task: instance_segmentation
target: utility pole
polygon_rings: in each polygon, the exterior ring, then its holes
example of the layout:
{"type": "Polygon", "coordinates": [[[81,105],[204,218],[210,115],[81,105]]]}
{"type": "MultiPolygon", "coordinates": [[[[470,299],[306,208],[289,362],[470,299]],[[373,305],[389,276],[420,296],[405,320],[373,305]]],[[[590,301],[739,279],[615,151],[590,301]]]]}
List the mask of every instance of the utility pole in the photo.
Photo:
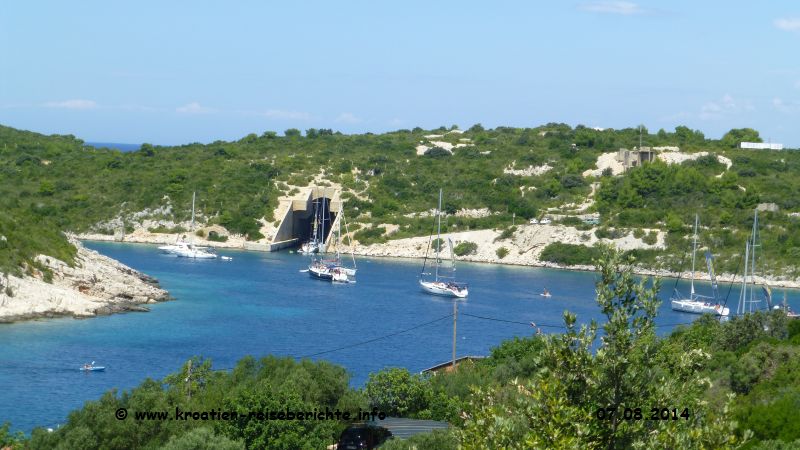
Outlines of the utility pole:
{"type": "Polygon", "coordinates": [[[641,152],[642,146],[642,127],[640,124],[639,129],[640,133],[639,140],[639,149],[641,152]]]}
{"type": "Polygon", "coordinates": [[[455,371],[456,361],[456,340],[457,332],[456,334],[457,326],[457,316],[458,312],[457,305],[458,304],[457,300],[453,300],[453,327],[452,350],[452,367],[455,371]]]}

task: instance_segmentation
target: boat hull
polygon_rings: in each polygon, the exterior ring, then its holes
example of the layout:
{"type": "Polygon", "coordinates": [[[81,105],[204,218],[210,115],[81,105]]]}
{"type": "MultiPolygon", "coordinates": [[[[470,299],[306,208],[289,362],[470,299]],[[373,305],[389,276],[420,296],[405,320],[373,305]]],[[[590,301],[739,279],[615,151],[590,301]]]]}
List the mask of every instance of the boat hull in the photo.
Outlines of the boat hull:
{"type": "Polygon", "coordinates": [[[316,279],[327,281],[333,281],[333,274],[330,270],[326,268],[322,268],[311,266],[308,270],[309,276],[316,279]]]}
{"type": "Polygon", "coordinates": [[[465,287],[461,289],[449,286],[445,283],[441,282],[421,281],[419,283],[422,290],[427,293],[433,295],[457,298],[466,298],[468,295],[468,289],[465,287]]]}
{"type": "Polygon", "coordinates": [[[198,248],[192,248],[188,249],[184,249],[173,252],[179,257],[191,258],[198,259],[213,259],[217,257],[217,255],[198,248]]]}
{"type": "Polygon", "coordinates": [[[672,309],[676,311],[698,314],[711,314],[721,316],[729,316],[729,308],[714,304],[693,300],[677,300],[673,299],[671,302],[672,309]]]}
{"type": "Polygon", "coordinates": [[[188,245],[184,244],[170,244],[161,246],[157,248],[163,252],[163,253],[168,254],[176,254],[181,251],[185,251],[188,249],[188,245]]]}
{"type": "Polygon", "coordinates": [[[318,253],[319,249],[319,246],[315,244],[310,244],[306,243],[301,246],[300,251],[303,254],[313,254],[318,253]]]}

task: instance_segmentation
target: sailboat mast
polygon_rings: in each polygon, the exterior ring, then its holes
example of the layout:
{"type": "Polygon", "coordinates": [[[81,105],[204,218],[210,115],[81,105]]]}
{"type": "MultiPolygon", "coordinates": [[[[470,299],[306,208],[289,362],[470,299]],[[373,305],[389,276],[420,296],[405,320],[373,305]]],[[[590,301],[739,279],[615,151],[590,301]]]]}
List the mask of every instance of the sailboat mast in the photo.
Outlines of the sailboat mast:
{"type": "Polygon", "coordinates": [[[193,191],[192,204],[191,226],[191,228],[192,233],[194,231],[195,219],[195,206],[196,192],[193,191]]]}
{"type": "Polygon", "coordinates": [[[190,229],[190,244],[192,244],[193,246],[194,240],[195,216],[195,203],[196,191],[193,191],[192,204],[191,224],[190,229]]]}
{"type": "Polygon", "coordinates": [[[342,205],[340,200],[340,206],[337,217],[337,221],[338,229],[337,227],[336,250],[336,256],[337,262],[340,258],[340,245],[342,245],[341,229],[342,213],[342,205]]]}
{"type": "Polygon", "coordinates": [[[320,248],[320,253],[325,253],[325,242],[326,238],[325,231],[325,188],[323,188],[323,194],[321,199],[322,209],[321,207],[322,212],[321,217],[321,240],[319,244],[320,248]]]}
{"type": "MultiPolygon", "coordinates": [[[[351,252],[351,256],[353,264],[353,269],[356,269],[356,262],[354,252],[354,248],[352,235],[350,235],[348,226],[342,210],[342,214],[340,220],[344,221],[345,225],[345,230],[347,237],[348,235],[351,252]]],[[[342,242],[343,244],[343,240],[342,238],[342,242]]]]}
{"type": "Polygon", "coordinates": [[[742,285],[742,290],[740,294],[740,301],[737,310],[737,314],[740,315],[745,313],[747,297],[747,281],[748,267],[750,247],[750,242],[749,237],[746,243],[745,262],[744,273],[742,285]]]}
{"type": "Polygon", "coordinates": [[[316,201],[314,205],[314,209],[313,232],[312,241],[315,246],[318,246],[318,210],[319,212],[318,204],[316,201]]]}
{"type": "Polygon", "coordinates": [[[438,281],[439,277],[439,260],[441,244],[440,234],[441,230],[441,219],[442,197],[442,189],[440,188],[438,205],[437,210],[437,229],[436,252],[436,261],[435,280],[438,281]]]}
{"type": "Polygon", "coordinates": [[[752,285],[750,289],[750,303],[749,312],[753,312],[753,304],[756,303],[755,296],[755,270],[756,252],[756,248],[758,216],[757,214],[758,210],[756,209],[754,212],[754,221],[751,242],[751,251],[750,255],[751,259],[750,268],[752,285]]]}
{"type": "Polygon", "coordinates": [[[693,250],[692,257],[692,262],[691,285],[691,294],[690,296],[693,300],[695,293],[694,283],[695,275],[695,265],[696,255],[698,226],[699,218],[697,214],[696,214],[695,218],[693,250]]]}

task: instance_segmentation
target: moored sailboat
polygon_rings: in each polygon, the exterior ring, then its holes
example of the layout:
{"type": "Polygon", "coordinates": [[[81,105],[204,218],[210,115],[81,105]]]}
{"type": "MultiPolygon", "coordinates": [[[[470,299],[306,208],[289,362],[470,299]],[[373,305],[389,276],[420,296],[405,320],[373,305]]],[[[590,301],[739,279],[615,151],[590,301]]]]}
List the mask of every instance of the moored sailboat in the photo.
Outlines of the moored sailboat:
{"type": "Polygon", "coordinates": [[[772,307],[772,292],[769,286],[765,283],[762,285],[760,291],[757,287],[755,272],[756,273],[757,251],[761,246],[759,237],[758,220],[758,210],[754,210],[754,220],[751,234],[746,243],[744,263],[744,273],[736,315],[742,315],[760,310],[765,310],[772,307]]]}
{"type": "Polygon", "coordinates": [[[187,243],[182,240],[178,241],[175,245],[158,247],[163,250],[181,257],[200,259],[212,259],[217,257],[216,253],[211,252],[205,247],[201,247],[194,245],[193,239],[195,224],[195,202],[196,196],[193,191],[192,202],[192,209],[190,233],[190,242],[187,243]]]}
{"type": "Polygon", "coordinates": [[[713,267],[713,257],[709,251],[705,252],[707,267],[712,286],[712,290],[713,296],[705,296],[698,294],[695,290],[695,262],[696,258],[699,218],[696,214],[695,219],[692,258],[691,281],[690,293],[688,297],[684,296],[675,287],[673,296],[671,299],[671,308],[676,311],[698,314],[712,314],[720,316],[727,316],[729,313],[729,309],[720,303],[719,298],[718,286],[713,267]]]}
{"type": "MultiPolygon", "coordinates": [[[[348,267],[343,264],[340,253],[340,247],[343,242],[341,231],[341,223],[345,220],[345,227],[347,227],[341,204],[337,218],[338,222],[338,229],[334,236],[336,251],[333,259],[324,259],[321,253],[312,256],[312,260],[307,271],[310,277],[317,279],[341,283],[354,283],[357,270],[355,263],[355,258],[352,249],[352,237],[351,240],[351,254],[353,265],[352,267],[348,267]]],[[[326,218],[325,213],[325,204],[323,201],[322,212],[322,236],[325,236],[324,231],[324,226],[326,218]]],[[[323,239],[319,244],[319,247],[323,253],[326,245],[323,239]]]]}
{"type": "Polygon", "coordinates": [[[447,276],[440,273],[440,256],[442,244],[441,235],[442,190],[440,188],[438,207],[436,211],[437,229],[435,264],[434,273],[425,272],[427,260],[427,251],[419,281],[420,286],[424,292],[435,295],[459,298],[466,298],[468,295],[468,284],[456,282],[455,277],[455,257],[452,242],[448,237],[448,242],[451,255],[451,275],[447,276]],[[433,279],[425,279],[430,276],[433,275],[433,279]]]}

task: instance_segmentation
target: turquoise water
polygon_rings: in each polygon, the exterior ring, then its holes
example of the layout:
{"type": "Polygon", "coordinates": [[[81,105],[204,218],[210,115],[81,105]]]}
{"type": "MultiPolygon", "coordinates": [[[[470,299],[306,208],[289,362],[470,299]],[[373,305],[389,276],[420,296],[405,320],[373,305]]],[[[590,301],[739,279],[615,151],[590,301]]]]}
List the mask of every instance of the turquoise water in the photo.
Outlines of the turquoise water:
{"type": "MultiPolygon", "coordinates": [[[[286,355],[302,358],[397,332],[452,314],[452,300],[420,293],[416,279],[421,263],[416,260],[358,258],[358,284],[338,285],[311,279],[298,271],[307,265],[307,258],[295,254],[219,251],[235,258],[231,261],[198,261],[161,255],[155,246],[90,242],[85,245],[157,278],[177,300],[153,305],[149,313],[128,313],[82,320],[64,318],[0,325],[0,423],[10,420],[13,429],[29,431],[36,426],[54,427],[64,422],[68,413],[112,388],[130,389],[148,378],[160,378],[176,370],[194,354],[211,358],[216,368],[230,368],[243,356],[286,355]],[[107,367],[106,372],[82,373],[77,369],[88,360],[107,367]]],[[[601,318],[594,301],[595,274],[534,268],[460,263],[459,279],[470,282],[470,298],[459,302],[459,312],[518,323],[481,319],[459,314],[457,329],[458,355],[485,355],[505,338],[530,335],[534,330],[527,323],[560,325],[565,308],[575,312],[581,322],[601,318]],[[546,286],[554,295],[547,300],[537,295],[546,286]]],[[[405,367],[414,372],[451,359],[452,319],[448,318],[410,331],[371,343],[313,356],[345,366],[352,375],[352,385],[362,386],[369,374],[385,367],[405,367]]],[[[674,312],[663,302],[658,320],[660,334],[667,333],[677,323],[688,323],[699,316],[674,312]]],[[[665,281],[661,298],[667,299],[674,282],[665,281]]],[[[790,302],[797,310],[798,298],[792,292],[790,302]]],[[[727,285],[720,288],[726,295],[727,285]]]]}

